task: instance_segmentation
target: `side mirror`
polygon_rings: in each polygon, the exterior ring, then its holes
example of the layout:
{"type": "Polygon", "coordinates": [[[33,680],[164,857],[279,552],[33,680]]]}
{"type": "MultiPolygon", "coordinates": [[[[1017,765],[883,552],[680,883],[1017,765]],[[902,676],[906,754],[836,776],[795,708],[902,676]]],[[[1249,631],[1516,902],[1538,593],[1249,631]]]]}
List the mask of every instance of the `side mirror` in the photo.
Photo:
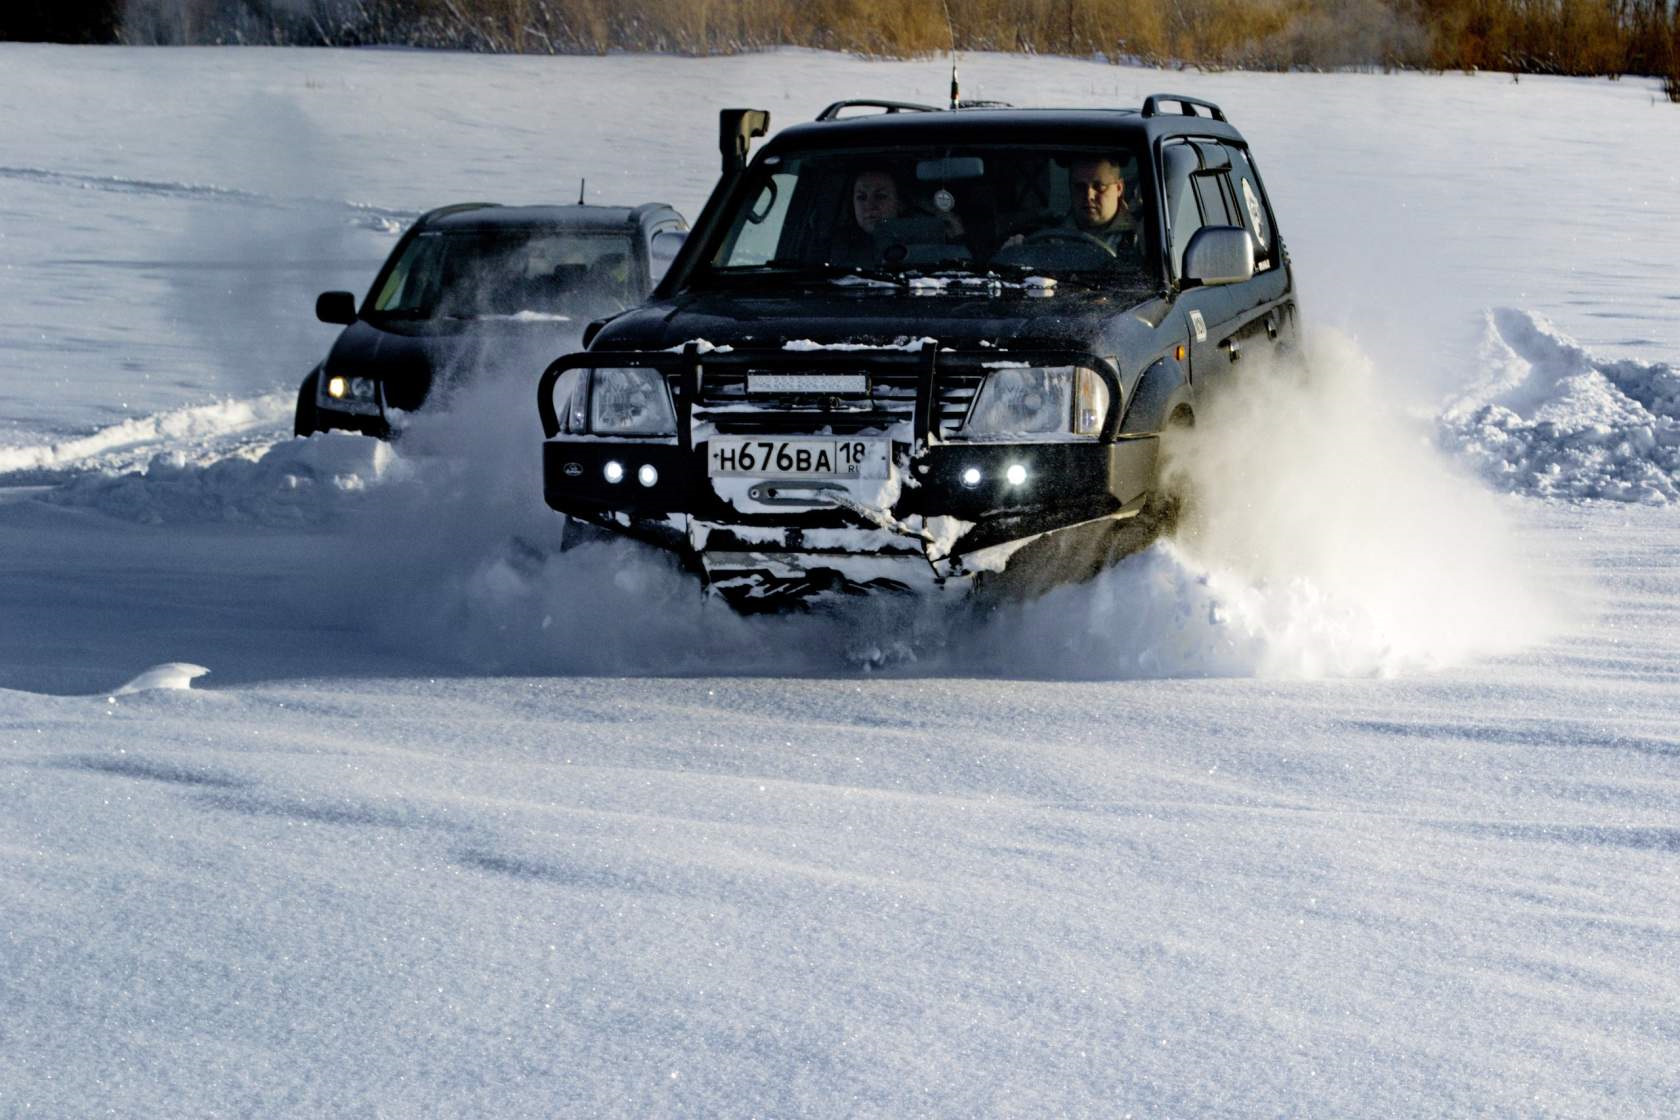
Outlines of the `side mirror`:
{"type": "Polygon", "coordinates": [[[649,246],[649,263],[650,279],[655,285],[662,279],[686,239],[688,230],[660,230],[652,235],[649,246]]]}
{"type": "Polygon", "coordinates": [[[357,318],[355,296],[349,291],[329,291],[319,294],[316,301],[316,316],[322,323],[348,325],[355,322],[357,318]]]}
{"type": "Polygon", "coordinates": [[[766,135],[771,115],[765,110],[732,108],[721,110],[719,116],[719,141],[722,158],[722,171],[725,176],[735,174],[745,167],[752,139],[766,135]]]}
{"type": "Polygon", "coordinates": [[[1245,228],[1234,226],[1206,226],[1192,235],[1183,257],[1182,279],[1184,286],[1229,284],[1243,282],[1252,278],[1255,272],[1255,255],[1252,237],[1245,228]]]}

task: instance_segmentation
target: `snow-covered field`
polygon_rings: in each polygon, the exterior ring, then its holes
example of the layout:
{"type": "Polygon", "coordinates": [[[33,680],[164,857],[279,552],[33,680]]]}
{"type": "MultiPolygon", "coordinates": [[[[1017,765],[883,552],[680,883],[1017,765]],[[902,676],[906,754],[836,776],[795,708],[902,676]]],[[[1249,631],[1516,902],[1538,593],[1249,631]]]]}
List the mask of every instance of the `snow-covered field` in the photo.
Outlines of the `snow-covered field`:
{"type": "Polygon", "coordinates": [[[1409,75],[1205,75],[987,55],[964,59],[966,94],[1032,104],[1132,104],[1161,89],[1217,99],[1253,141],[1299,271],[1313,367],[1233,400],[1179,452],[1207,522],[1094,581],[984,619],[870,604],[848,617],[737,619],[656,559],[613,545],[552,554],[557,519],[541,506],[530,384],[487,384],[449,413],[419,416],[399,449],[351,436],[288,439],[292,393],[333,335],[310,315],[317,290],[364,286],[405,220],[449,200],[592,201],[668,200],[694,215],[716,173],[715,109],[763,105],[781,126],[846,95],[940,100],[944,62],[877,63],[799,51],[729,59],[519,59],[395,52],[74,49],[0,44],[0,1076],[0,1116],[1665,1116],[1680,1098],[1680,179],[1680,113],[1645,83],[1409,75]]]}

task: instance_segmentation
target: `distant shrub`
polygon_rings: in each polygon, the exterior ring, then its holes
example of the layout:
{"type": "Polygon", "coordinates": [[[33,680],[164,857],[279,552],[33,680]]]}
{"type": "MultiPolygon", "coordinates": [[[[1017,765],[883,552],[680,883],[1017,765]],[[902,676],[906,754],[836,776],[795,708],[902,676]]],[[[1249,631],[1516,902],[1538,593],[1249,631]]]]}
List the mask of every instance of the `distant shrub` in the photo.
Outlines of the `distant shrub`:
{"type": "Polygon", "coordinates": [[[1158,64],[1275,69],[1323,69],[1368,66],[1480,69],[1582,75],[1633,73],[1660,76],[1667,97],[1680,102],[1680,5],[1673,0],[1176,0],[1168,5],[1155,0],[58,0],[22,0],[11,16],[0,14],[0,39],[10,18],[22,28],[69,41],[120,38],[139,43],[291,43],[329,45],[390,44],[518,53],[594,53],[627,49],[705,55],[788,45],[815,47],[889,57],[911,57],[952,48],[1093,56],[1158,64]],[[114,12],[121,10],[120,32],[114,31],[114,12]]]}
{"type": "Polygon", "coordinates": [[[1664,92],[1671,102],[1680,103],[1680,4],[1677,4],[1672,18],[1668,46],[1666,71],[1664,77],[1664,92]]]}

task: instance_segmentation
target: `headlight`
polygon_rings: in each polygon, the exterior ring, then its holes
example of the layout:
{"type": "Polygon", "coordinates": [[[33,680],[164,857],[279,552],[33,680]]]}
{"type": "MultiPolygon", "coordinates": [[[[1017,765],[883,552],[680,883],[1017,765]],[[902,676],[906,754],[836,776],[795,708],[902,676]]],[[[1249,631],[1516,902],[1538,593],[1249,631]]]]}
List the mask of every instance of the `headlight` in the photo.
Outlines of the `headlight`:
{"type": "Polygon", "coordinates": [[[963,434],[974,438],[1011,439],[1100,435],[1109,407],[1109,392],[1106,382],[1095,371],[1075,366],[1051,367],[1006,367],[990,371],[963,427],[963,434]]]}
{"type": "MultiPolygon", "coordinates": [[[[676,434],[675,414],[664,376],[657,369],[626,367],[622,368],[596,368],[591,372],[589,397],[589,427],[594,434],[615,435],[667,436],[676,434]]],[[[558,381],[555,400],[557,415],[566,416],[559,409],[558,381]]]]}
{"type": "Polygon", "coordinates": [[[380,410],[379,399],[379,384],[375,379],[341,375],[321,376],[318,391],[318,403],[333,410],[355,413],[377,414],[380,410]]]}

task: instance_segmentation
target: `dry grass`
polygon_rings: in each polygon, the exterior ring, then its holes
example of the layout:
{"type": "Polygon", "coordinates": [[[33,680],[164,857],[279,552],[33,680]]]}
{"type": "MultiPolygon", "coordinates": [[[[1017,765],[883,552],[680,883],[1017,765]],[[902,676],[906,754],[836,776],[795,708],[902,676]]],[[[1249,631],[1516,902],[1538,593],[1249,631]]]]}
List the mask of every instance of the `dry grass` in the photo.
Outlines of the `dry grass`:
{"type": "MultiPolygon", "coordinates": [[[[614,49],[716,54],[784,45],[819,47],[887,57],[916,57],[954,47],[1129,59],[1162,64],[1277,69],[1376,66],[1597,75],[1642,74],[1660,76],[1669,99],[1680,101],[1680,9],[1670,0],[1171,0],[833,0],[65,0],[94,12],[123,3],[122,39],[132,42],[390,43],[501,52],[596,53],[614,49]]],[[[0,12],[0,39],[12,17],[0,12]]]]}

